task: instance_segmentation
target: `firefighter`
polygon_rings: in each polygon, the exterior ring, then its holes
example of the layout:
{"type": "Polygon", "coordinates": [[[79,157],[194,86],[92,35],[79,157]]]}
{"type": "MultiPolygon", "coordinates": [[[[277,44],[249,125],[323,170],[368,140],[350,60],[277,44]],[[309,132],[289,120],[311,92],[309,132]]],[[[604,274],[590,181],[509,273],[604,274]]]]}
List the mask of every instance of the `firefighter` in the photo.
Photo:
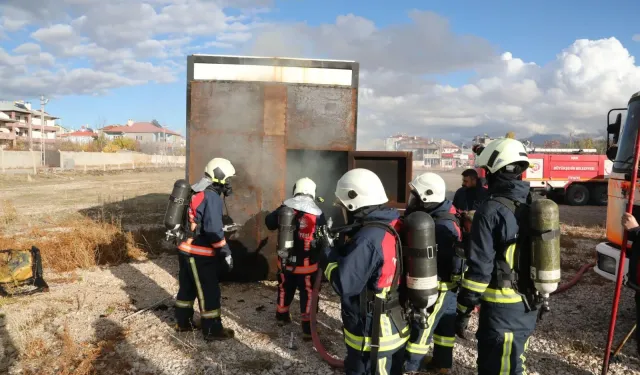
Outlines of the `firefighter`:
{"type": "Polygon", "coordinates": [[[412,325],[411,336],[406,348],[406,356],[405,371],[417,371],[422,370],[435,371],[441,374],[448,374],[453,364],[453,347],[455,340],[456,294],[462,266],[462,260],[456,255],[455,246],[462,240],[458,217],[455,216],[456,210],[451,201],[445,199],[446,189],[445,181],[438,175],[434,173],[424,173],[413,180],[410,184],[411,194],[405,213],[405,217],[416,211],[422,211],[428,213],[434,219],[436,227],[437,256],[438,286],[439,294],[435,304],[430,310],[427,329],[421,329],[418,323],[414,321],[412,325]],[[431,359],[427,358],[428,342],[433,337],[434,345],[433,355],[431,359]]]}
{"type": "Polygon", "coordinates": [[[295,217],[294,221],[295,225],[293,251],[288,254],[288,259],[284,259],[286,266],[282,269],[283,259],[278,255],[278,284],[276,320],[285,324],[291,323],[289,308],[297,289],[300,294],[300,305],[303,339],[307,341],[311,339],[310,317],[311,295],[318,268],[318,253],[313,238],[318,226],[326,225],[325,216],[315,202],[316,196],[316,184],[310,179],[305,177],[298,180],[293,187],[293,197],[287,200],[277,209],[265,217],[265,224],[269,230],[275,230],[279,228],[278,215],[282,207],[291,207],[294,211],[295,217]]]}
{"type": "Polygon", "coordinates": [[[187,239],[179,244],[179,288],[176,300],[176,331],[191,331],[196,327],[192,320],[194,299],[198,299],[201,321],[200,327],[206,341],[230,339],[234,337],[234,331],[223,327],[221,319],[220,300],[221,296],[218,275],[216,257],[222,256],[229,270],[233,268],[231,253],[224,236],[222,217],[224,203],[220,194],[229,195],[231,190],[229,179],[235,175],[235,168],[227,159],[214,158],[205,167],[204,177],[197,183],[192,186],[193,193],[188,208],[188,215],[187,239]]]}
{"type": "MultiPolygon", "coordinates": [[[[640,271],[640,240],[638,240],[640,231],[640,227],[636,219],[632,214],[624,213],[622,217],[622,225],[628,232],[628,239],[633,242],[630,255],[630,260],[628,270],[628,278],[627,285],[635,290],[636,321],[636,325],[640,325],[640,271]]],[[[638,327],[635,332],[637,345],[637,353],[640,357],[640,330],[638,327]]]]}
{"type": "Polygon", "coordinates": [[[475,210],[488,196],[488,191],[484,186],[475,169],[467,169],[462,172],[462,187],[457,190],[454,196],[453,203],[456,208],[461,211],[466,212],[475,210]]]}
{"type": "Polygon", "coordinates": [[[467,269],[463,276],[458,294],[457,315],[456,322],[457,330],[464,331],[468,323],[469,317],[475,306],[480,304],[479,326],[476,334],[478,355],[477,362],[478,374],[486,375],[511,374],[522,374],[525,370],[525,354],[529,338],[536,326],[537,312],[530,307],[527,296],[516,293],[517,279],[527,277],[520,274],[516,277],[514,270],[514,254],[519,253],[516,249],[516,238],[520,230],[519,223],[510,205],[530,204],[529,183],[521,180],[522,173],[530,166],[527,154],[522,143],[516,140],[505,138],[491,141],[478,157],[476,164],[486,170],[490,198],[480,205],[474,215],[471,231],[471,239],[466,261],[467,269]]]}
{"type": "Polygon", "coordinates": [[[346,233],[348,239],[344,245],[332,249],[330,238],[326,233],[322,233],[323,253],[322,263],[324,274],[341,298],[341,312],[347,353],[344,364],[346,375],[382,374],[401,375],[404,359],[404,348],[409,335],[409,328],[403,318],[399,300],[398,285],[400,280],[399,253],[400,242],[397,234],[400,216],[397,210],[384,205],[388,201],[382,182],[376,174],[369,170],[358,168],[349,171],[339,179],[336,189],[337,204],[342,210],[348,224],[353,225],[353,229],[346,233]]]}

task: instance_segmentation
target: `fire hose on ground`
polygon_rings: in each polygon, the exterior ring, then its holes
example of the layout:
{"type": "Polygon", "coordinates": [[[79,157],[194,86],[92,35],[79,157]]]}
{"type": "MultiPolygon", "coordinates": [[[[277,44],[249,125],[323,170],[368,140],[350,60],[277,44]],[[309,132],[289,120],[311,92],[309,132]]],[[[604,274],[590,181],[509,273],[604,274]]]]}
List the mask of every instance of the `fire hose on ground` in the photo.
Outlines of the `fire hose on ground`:
{"type": "MultiPolygon", "coordinates": [[[[333,368],[344,368],[344,360],[336,357],[328,353],[326,349],[320,340],[317,331],[317,313],[319,296],[324,270],[320,267],[313,288],[311,300],[310,324],[311,328],[312,340],[313,345],[322,358],[333,368]]],[[[554,292],[550,295],[554,295],[562,293],[568,290],[577,284],[585,272],[594,267],[596,263],[590,263],[582,266],[573,278],[566,283],[563,284],[554,292]]],[[[625,344],[621,343],[620,347],[625,344]]]]}

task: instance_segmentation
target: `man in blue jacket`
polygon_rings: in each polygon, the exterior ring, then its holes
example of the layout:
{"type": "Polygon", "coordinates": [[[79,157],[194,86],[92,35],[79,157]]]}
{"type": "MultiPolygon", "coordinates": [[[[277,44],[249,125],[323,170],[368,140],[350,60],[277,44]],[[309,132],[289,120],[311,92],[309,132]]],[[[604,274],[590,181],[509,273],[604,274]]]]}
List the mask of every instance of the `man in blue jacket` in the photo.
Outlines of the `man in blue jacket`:
{"type": "Polygon", "coordinates": [[[234,337],[234,331],[223,327],[221,319],[220,301],[221,297],[216,258],[221,254],[230,270],[233,266],[231,252],[225,240],[222,217],[224,203],[220,194],[228,195],[231,190],[228,179],[235,176],[235,169],[227,159],[214,158],[205,166],[205,176],[197,183],[192,186],[192,195],[188,210],[186,227],[187,239],[179,244],[179,288],[176,299],[176,331],[191,331],[196,327],[192,320],[194,299],[198,298],[202,332],[206,341],[230,339],[234,337]]]}
{"type": "Polygon", "coordinates": [[[404,359],[404,347],[409,335],[409,328],[403,319],[399,300],[398,285],[400,281],[399,252],[400,243],[397,232],[400,224],[400,216],[397,210],[383,206],[388,200],[382,183],[376,174],[369,170],[358,168],[349,171],[339,179],[336,189],[337,203],[343,210],[349,224],[353,224],[353,230],[347,233],[348,241],[342,246],[333,250],[328,247],[329,241],[324,242],[325,254],[321,264],[326,277],[341,298],[342,318],[347,355],[345,361],[345,371],[347,375],[384,374],[401,375],[404,359]]]}
{"type": "Polygon", "coordinates": [[[529,183],[521,180],[522,174],[529,166],[528,156],[523,143],[507,138],[491,141],[477,157],[476,164],[486,169],[490,196],[476,211],[472,222],[470,247],[466,259],[467,269],[463,276],[458,295],[457,325],[464,328],[474,307],[480,303],[479,325],[476,335],[478,342],[477,370],[479,375],[524,374],[524,362],[529,339],[536,326],[538,312],[532,309],[532,298],[517,291],[528,271],[518,273],[514,269],[519,252],[516,246],[521,220],[517,215],[519,205],[531,203],[529,183]]]}
{"type": "Polygon", "coordinates": [[[438,285],[439,294],[435,304],[430,308],[427,329],[421,329],[418,322],[412,322],[411,336],[406,348],[407,360],[405,364],[405,371],[417,371],[422,370],[435,371],[441,374],[449,374],[453,364],[453,348],[455,340],[456,302],[456,293],[462,270],[462,259],[456,255],[455,248],[462,241],[459,220],[455,215],[456,209],[450,200],[445,199],[446,189],[445,181],[438,175],[434,173],[424,173],[410,182],[411,194],[405,213],[405,218],[415,211],[421,211],[427,213],[434,219],[437,248],[437,255],[438,285]],[[427,344],[433,335],[434,345],[433,356],[431,359],[425,358],[429,348],[427,344]]]}
{"type": "Polygon", "coordinates": [[[278,215],[283,206],[294,209],[295,221],[294,242],[292,252],[286,255],[286,267],[282,269],[282,258],[278,255],[278,285],[276,315],[276,320],[286,324],[292,322],[289,308],[297,289],[300,294],[300,304],[303,338],[306,342],[311,339],[310,317],[311,295],[318,268],[318,250],[315,245],[314,234],[319,226],[326,225],[325,216],[315,202],[316,194],[316,184],[310,179],[305,177],[298,180],[293,187],[293,197],[284,201],[280,207],[265,217],[265,224],[269,230],[277,230],[279,225],[278,220],[278,215]]]}

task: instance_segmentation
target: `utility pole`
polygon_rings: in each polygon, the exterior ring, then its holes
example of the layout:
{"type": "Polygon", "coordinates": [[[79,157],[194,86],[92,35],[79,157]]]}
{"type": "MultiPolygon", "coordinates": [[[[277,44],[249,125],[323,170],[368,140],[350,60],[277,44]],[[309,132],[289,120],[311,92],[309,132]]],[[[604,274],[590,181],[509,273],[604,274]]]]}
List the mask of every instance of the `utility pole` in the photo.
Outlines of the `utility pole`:
{"type": "Polygon", "coordinates": [[[45,106],[48,102],[48,99],[45,99],[44,95],[41,95],[41,154],[42,166],[44,167],[46,166],[45,147],[45,106]]]}

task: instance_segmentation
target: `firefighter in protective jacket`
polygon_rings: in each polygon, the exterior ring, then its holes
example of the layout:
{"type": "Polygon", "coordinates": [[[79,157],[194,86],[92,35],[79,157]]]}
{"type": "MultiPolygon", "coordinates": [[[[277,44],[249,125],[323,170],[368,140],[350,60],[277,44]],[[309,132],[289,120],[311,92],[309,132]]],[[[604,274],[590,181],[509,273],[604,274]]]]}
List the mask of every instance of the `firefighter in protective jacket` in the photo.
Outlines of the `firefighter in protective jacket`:
{"type": "Polygon", "coordinates": [[[478,355],[477,362],[478,374],[487,375],[510,374],[524,374],[525,353],[528,345],[528,341],[536,326],[537,312],[530,309],[525,296],[518,294],[514,266],[514,259],[518,251],[516,247],[516,238],[520,229],[518,221],[514,213],[505,202],[504,197],[515,206],[530,203],[529,183],[521,180],[521,174],[530,166],[526,150],[522,143],[512,139],[505,138],[493,141],[487,145],[477,158],[476,164],[486,169],[490,197],[476,210],[472,224],[470,248],[467,255],[467,269],[463,276],[457,300],[457,326],[463,332],[468,322],[469,316],[476,305],[480,304],[479,325],[476,335],[478,342],[478,355]]]}
{"type": "Polygon", "coordinates": [[[401,375],[404,359],[404,348],[409,335],[409,328],[403,319],[397,289],[400,279],[399,239],[397,233],[400,217],[398,210],[383,206],[388,201],[382,182],[376,174],[368,170],[357,168],[349,171],[340,178],[336,188],[337,204],[342,208],[348,224],[354,224],[354,229],[347,233],[348,240],[341,248],[331,249],[328,240],[323,243],[324,253],[322,263],[324,274],[341,298],[342,319],[347,353],[345,360],[345,371],[347,375],[381,374],[401,375]]]}
{"type": "Polygon", "coordinates": [[[234,338],[234,331],[223,327],[221,319],[220,301],[221,295],[218,280],[218,264],[215,259],[221,255],[230,270],[233,266],[231,252],[225,240],[222,217],[224,203],[220,194],[228,195],[231,189],[228,179],[235,175],[235,169],[227,159],[214,158],[205,166],[205,176],[197,183],[192,186],[193,193],[188,208],[187,239],[179,244],[179,289],[176,299],[177,331],[192,331],[195,326],[192,320],[194,299],[198,298],[201,320],[201,327],[205,341],[234,338]]]}
{"type": "Polygon", "coordinates": [[[316,194],[316,185],[310,178],[302,178],[297,181],[293,188],[293,197],[284,201],[282,206],[265,217],[265,224],[269,230],[278,230],[278,213],[284,207],[293,208],[295,230],[293,234],[293,248],[284,261],[286,268],[282,268],[283,260],[279,255],[278,260],[278,285],[276,319],[286,324],[292,322],[289,308],[297,289],[300,293],[300,306],[303,336],[305,340],[311,339],[310,317],[311,295],[318,268],[318,250],[315,245],[314,234],[318,227],[326,224],[324,215],[315,202],[316,194]]]}
{"type": "Polygon", "coordinates": [[[438,285],[439,294],[435,304],[431,309],[426,329],[421,329],[417,322],[412,323],[411,336],[406,348],[407,360],[405,366],[405,371],[434,370],[446,375],[451,370],[453,359],[453,348],[455,340],[456,293],[461,272],[462,260],[456,255],[455,247],[461,240],[461,232],[458,220],[455,215],[456,210],[451,201],[445,199],[446,187],[444,180],[438,175],[434,173],[424,173],[410,182],[411,195],[405,213],[405,217],[416,211],[422,211],[430,215],[435,221],[436,240],[438,247],[437,255],[438,285]],[[425,358],[428,350],[428,343],[433,336],[434,347],[432,360],[425,358]]]}

